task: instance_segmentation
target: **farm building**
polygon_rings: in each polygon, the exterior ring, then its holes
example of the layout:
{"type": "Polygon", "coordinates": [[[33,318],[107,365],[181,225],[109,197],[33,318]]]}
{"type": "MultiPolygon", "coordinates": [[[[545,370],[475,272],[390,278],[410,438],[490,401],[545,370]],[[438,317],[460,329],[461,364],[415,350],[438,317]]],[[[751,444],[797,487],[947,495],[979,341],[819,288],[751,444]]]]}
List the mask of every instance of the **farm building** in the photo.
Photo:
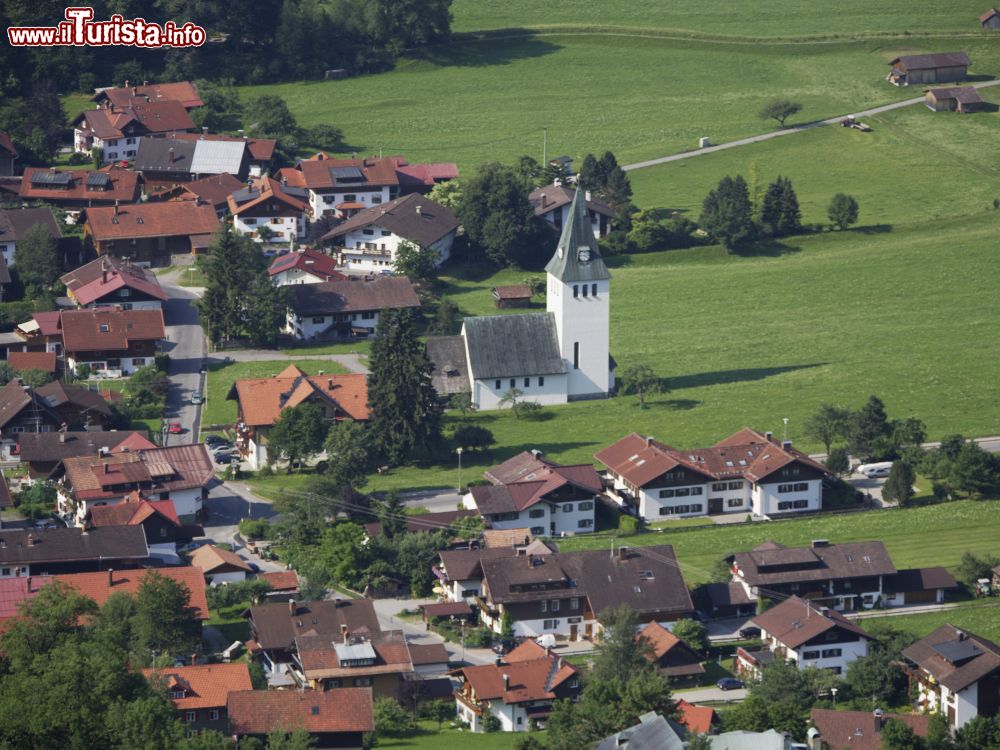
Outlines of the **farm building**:
{"type": "Polygon", "coordinates": [[[935,111],[956,111],[960,113],[966,113],[979,111],[983,101],[976,88],[969,86],[925,89],[925,98],[927,107],[935,111]]]}
{"type": "Polygon", "coordinates": [[[980,17],[980,22],[983,29],[1000,29],[1000,12],[995,8],[991,8],[980,17]]]}
{"type": "Polygon", "coordinates": [[[945,83],[967,79],[967,70],[972,61],[965,52],[953,52],[898,57],[889,62],[891,69],[887,79],[896,86],[905,86],[915,84],[945,83]]]}
{"type": "Polygon", "coordinates": [[[497,308],[526,307],[530,306],[531,299],[533,295],[531,287],[525,283],[519,285],[495,286],[492,290],[492,294],[497,308]]]}

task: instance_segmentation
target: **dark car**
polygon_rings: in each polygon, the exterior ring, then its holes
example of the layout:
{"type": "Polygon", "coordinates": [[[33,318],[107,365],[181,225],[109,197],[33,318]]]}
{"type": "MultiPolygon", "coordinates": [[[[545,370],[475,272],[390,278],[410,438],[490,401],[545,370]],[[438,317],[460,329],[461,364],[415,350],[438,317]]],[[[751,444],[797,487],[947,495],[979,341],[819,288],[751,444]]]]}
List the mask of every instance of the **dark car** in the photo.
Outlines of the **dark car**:
{"type": "Polygon", "coordinates": [[[253,573],[260,573],[261,570],[258,564],[252,562],[248,562],[247,564],[253,573]]]}
{"type": "Polygon", "coordinates": [[[744,688],[744,682],[739,679],[731,677],[721,678],[717,683],[717,687],[721,690],[725,691],[744,688]]]}
{"type": "Polygon", "coordinates": [[[228,465],[236,461],[236,457],[234,455],[226,453],[217,453],[214,459],[216,464],[223,465],[228,465]]]}
{"type": "Polygon", "coordinates": [[[230,441],[223,437],[218,435],[209,435],[204,438],[205,444],[210,445],[215,445],[228,444],[230,441]]]}
{"type": "Polygon", "coordinates": [[[761,637],[761,631],[760,627],[750,626],[749,627],[745,627],[739,630],[739,636],[743,639],[755,639],[761,637]]]}

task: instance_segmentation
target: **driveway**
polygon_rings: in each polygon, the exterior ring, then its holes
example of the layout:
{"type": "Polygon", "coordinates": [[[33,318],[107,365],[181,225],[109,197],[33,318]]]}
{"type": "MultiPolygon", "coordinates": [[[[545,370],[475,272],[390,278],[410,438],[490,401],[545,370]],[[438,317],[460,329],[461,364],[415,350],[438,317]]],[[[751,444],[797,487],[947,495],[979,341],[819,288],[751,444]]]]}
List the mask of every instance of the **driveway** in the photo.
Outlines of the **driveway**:
{"type": "Polygon", "coordinates": [[[162,277],[159,282],[169,298],[164,307],[167,341],[163,349],[170,357],[169,376],[171,385],[167,395],[165,417],[169,421],[179,421],[184,430],[182,434],[166,436],[166,445],[187,444],[196,442],[199,435],[201,407],[190,403],[191,394],[196,391],[205,392],[205,376],[201,373],[207,352],[206,340],[198,321],[198,314],[192,303],[198,296],[189,289],[175,285],[169,277],[162,277]]]}
{"type": "Polygon", "coordinates": [[[232,361],[240,362],[293,360],[297,361],[306,360],[331,361],[339,364],[352,373],[368,374],[369,370],[362,360],[361,355],[357,353],[321,355],[297,355],[294,349],[287,350],[236,350],[213,353],[213,361],[220,361],[226,358],[232,361]]]}
{"type": "Polygon", "coordinates": [[[673,690],[674,697],[682,698],[690,703],[717,702],[736,703],[743,701],[750,693],[745,689],[739,689],[724,691],[715,687],[710,687],[706,688],[700,688],[688,691],[682,690],[673,690]]]}
{"type": "Polygon", "coordinates": [[[424,508],[430,513],[452,511],[457,509],[462,497],[456,490],[447,489],[438,490],[418,491],[401,493],[401,497],[406,506],[424,508]]]}

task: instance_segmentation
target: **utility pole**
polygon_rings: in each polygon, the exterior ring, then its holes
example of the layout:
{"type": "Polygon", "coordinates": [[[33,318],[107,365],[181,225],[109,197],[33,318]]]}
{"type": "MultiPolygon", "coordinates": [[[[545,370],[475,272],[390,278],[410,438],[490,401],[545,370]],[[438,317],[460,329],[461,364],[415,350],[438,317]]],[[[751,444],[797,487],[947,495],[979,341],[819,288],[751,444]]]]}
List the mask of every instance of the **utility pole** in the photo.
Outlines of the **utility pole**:
{"type": "Polygon", "coordinates": [[[543,167],[547,164],[547,128],[543,128],[543,159],[542,163],[543,167]]]}

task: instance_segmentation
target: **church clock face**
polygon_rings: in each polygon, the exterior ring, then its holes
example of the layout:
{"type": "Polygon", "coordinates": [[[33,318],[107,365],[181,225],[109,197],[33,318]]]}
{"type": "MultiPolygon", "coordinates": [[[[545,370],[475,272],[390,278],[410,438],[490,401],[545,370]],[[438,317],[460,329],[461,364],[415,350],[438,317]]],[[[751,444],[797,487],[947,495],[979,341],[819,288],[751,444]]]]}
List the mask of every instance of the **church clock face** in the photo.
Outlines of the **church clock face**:
{"type": "Polygon", "coordinates": [[[578,258],[580,262],[585,263],[589,262],[590,258],[590,252],[589,248],[585,247],[581,247],[578,251],[578,258]]]}

